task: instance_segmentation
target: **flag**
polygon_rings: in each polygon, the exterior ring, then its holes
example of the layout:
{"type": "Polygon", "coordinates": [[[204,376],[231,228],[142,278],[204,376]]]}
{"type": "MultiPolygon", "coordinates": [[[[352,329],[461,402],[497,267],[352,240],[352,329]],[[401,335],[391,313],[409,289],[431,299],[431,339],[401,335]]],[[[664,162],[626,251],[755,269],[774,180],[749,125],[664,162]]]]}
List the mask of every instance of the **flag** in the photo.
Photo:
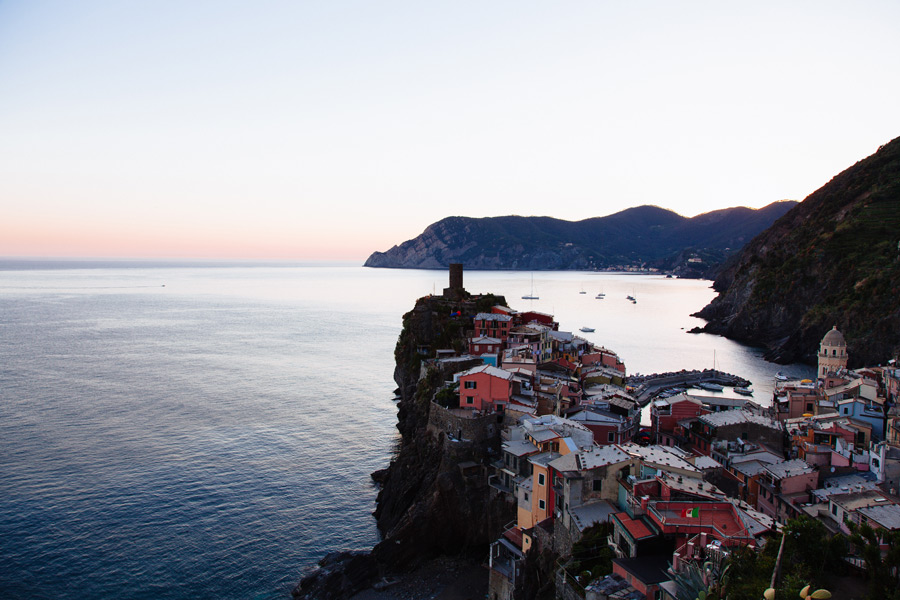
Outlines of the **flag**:
{"type": "Polygon", "coordinates": [[[456,312],[451,312],[450,315],[452,317],[460,316],[461,315],[461,311],[454,311],[456,312]]]}
{"type": "Polygon", "coordinates": [[[685,518],[699,518],[699,508],[695,507],[690,508],[686,508],[681,511],[681,516],[685,518]]]}

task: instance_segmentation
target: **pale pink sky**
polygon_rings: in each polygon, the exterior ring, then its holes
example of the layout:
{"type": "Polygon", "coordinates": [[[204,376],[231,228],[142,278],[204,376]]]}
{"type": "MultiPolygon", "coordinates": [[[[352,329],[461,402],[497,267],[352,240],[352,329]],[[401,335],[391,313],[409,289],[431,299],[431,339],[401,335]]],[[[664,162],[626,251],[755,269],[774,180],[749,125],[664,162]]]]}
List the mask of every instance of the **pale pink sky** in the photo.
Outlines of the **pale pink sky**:
{"type": "Polygon", "coordinates": [[[359,259],[418,235],[427,225],[446,216],[545,215],[574,220],[609,214],[640,204],[657,204],[687,216],[733,205],[759,207],[780,199],[801,199],[900,133],[900,79],[893,77],[900,52],[900,3],[768,2],[603,3],[586,0],[554,5],[506,1],[445,3],[336,1],[325,3],[269,2],[259,5],[163,1],[139,6],[110,1],[0,2],[0,256],[71,256],[359,259]]]}

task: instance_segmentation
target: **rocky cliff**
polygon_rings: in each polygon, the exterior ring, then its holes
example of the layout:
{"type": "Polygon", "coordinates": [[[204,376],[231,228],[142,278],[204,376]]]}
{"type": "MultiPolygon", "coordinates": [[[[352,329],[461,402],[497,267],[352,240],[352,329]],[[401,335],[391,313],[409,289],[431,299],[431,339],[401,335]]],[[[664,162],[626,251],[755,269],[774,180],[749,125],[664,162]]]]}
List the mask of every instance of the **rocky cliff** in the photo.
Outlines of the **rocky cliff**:
{"type": "Polygon", "coordinates": [[[546,217],[507,216],[477,219],[465,217],[449,217],[431,225],[420,235],[385,252],[374,252],[364,266],[376,267],[438,269],[454,262],[464,263],[467,269],[558,270],[591,270],[638,264],[705,275],[797,203],[784,201],[756,210],[742,207],[719,210],[688,219],[668,210],[653,206],[632,208],[613,215],[574,222],[546,217]],[[703,260],[687,262],[691,257],[703,260]]]}
{"type": "Polygon", "coordinates": [[[343,553],[325,557],[316,572],[304,579],[293,593],[298,598],[346,598],[372,584],[378,577],[412,568],[438,555],[471,556],[480,562],[487,556],[488,546],[502,532],[502,527],[515,518],[515,506],[492,496],[484,475],[484,466],[499,455],[499,437],[476,444],[461,443],[428,426],[433,395],[454,372],[475,365],[463,362],[441,367],[424,365],[420,348],[451,348],[464,343],[466,329],[471,327],[471,316],[498,303],[506,303],[502,297],[487,296],[476,301],[453,302],[436,297],[419,298],[414,309],[403,317],[404,326],[395,349],[396,366],[394,376],[400,391],[397,426],[401,434],[400,445],[394,458],[385,470],[374,473],[373,477],[382,487],[378,495],[375,515],[383,540],[369,553],[343,553]],[[459,310],[460,316],[449,316],[459,310]]]}
{"type": "Polygon", "coordinates": [[[835,324],[845,335],[852,365],[883,363],[896,354],[900,348],[900,161],[900,137],[881,147],[877,152],[842,172],[754,239],[724,269],[713,285],[720,295],[696,315],[710,321],[702,330],[767,348],[767,358],[779,362],[803,361],[813,363],[821,337],[835,324]]]}

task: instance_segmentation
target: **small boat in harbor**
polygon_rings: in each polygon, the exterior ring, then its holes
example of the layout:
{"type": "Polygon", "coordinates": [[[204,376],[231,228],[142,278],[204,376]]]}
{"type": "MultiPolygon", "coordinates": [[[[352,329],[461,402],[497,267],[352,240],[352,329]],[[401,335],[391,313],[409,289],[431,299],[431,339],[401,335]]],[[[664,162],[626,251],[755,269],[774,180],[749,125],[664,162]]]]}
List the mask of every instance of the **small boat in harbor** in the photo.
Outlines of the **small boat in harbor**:
{"type": "Polygon", "coordinates": [[[585,332],[595,332],[595,330],[596,329],[584,326],[580,328],[580,331],[585,332]]]}
{"type": "Polygon", "coordinates": [[[702,389],[709,391],[716,391],[720,392],[724,390],[724,386],[718,384],[705,382],[701,382],[696,384],[696,386],[702,389]]]}
{"type": "Polygon", "coordinates": [[[605,298],[605,294],[601,292],[602,293],[598,293],[595,298],[598,299],[603,299],[605,298]]]}
{"type": "Polygon", "coordinates": [[[748,387],[734,387],[733,390],[735,393],[746,396],[752,396],[753,392],[752,388],[748,387]]]}
{"type": "Polygon", "coordinates": [[[778,371],[774,376],[775,380],[778,381],[787,381],[788,379],[789,378],[780,371],[778,371]]]}

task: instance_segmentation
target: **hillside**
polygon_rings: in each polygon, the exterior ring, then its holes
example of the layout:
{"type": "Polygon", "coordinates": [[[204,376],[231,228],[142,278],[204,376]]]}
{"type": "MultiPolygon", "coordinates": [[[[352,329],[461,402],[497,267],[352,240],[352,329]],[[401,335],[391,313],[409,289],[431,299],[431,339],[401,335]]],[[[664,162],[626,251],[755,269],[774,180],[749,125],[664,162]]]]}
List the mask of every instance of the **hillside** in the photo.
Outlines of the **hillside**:
{"type": "Polygon", "coordinates": [[[629,265],[642,265],[678,271],[685,275],[703,276],[794,206],[796,202],[782,201],[757,210],[742,207],[724,209],[689,218],[655,206],[636,207],[608,216],[573,222],[554,218],[511,216],[483,218],[449,217],[431,225],[420,235],[385,252],[373,252],[364,265],[370,267],[437,269],[454,262],[464,263],[467,269],[552,270],[585,270],[611,268],[629,265]],[[691,257],[703,259],[700,263],[687,261],[691,257]]]}
{"type": "Polygon", "coordinates": [[[881,147],[876,153],[845,170],[778,220],[769,229],[752,241],[725,267],[713,285],[721,294],[696,315],[710,321],[702,330],[767,348],[767,358],[780,362],[814,361],[820,339],[835,324],[846,336],[852,365],[883,363],[896,354],[900,344],[900,170],[900,137],[881,147]]]}

